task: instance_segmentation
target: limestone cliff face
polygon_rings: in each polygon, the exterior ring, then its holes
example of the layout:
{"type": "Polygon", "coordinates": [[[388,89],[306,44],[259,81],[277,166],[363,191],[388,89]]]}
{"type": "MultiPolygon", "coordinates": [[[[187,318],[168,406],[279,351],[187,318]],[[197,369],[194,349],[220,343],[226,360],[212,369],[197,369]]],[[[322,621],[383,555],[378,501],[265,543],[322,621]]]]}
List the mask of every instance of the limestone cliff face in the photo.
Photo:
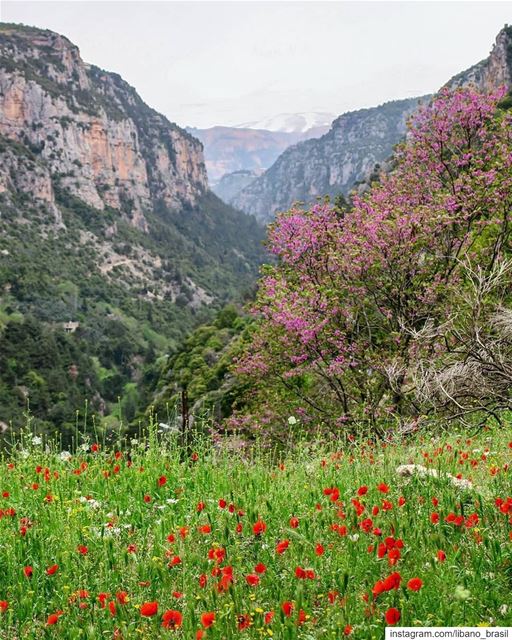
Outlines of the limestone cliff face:
{"type": "Polygon", "coordinates": [[[452,78],[446,86],[450,88],[454,88],[462,86],[473,85],[482,91],[487,92],[497,89],[498,87],[505,86],[509,92],[512,88],[512,26],[506,26],[498,34],[490,54],[487,58],[452,78]]]}
{"type": "MultiPolygon", "coordinates": [[[[194,205],[208,188],[201,143],[190,135],[147,106],[133,89],[117,75],[86,64],[81,60],[78,48],[62,36],[55,33],[12,25],[1,25],[0,30],[0,135],[6,139],[21,142],[48,166],[53,180],[62,188],[97,209],[108,207],[121,210],[137,228],[146,229],[145,212],[156,207],[177,210],[194,205]]],[[[52,203],[52,189],[47,188],[47,196],[52,203]]]]}
{"type": "Polygon", "coordinates": [[[428,96],[422,99],[418,98],[390,102],[378,107],[346,113],[336,119],[328,133],[319,138],[299,143],[287,149],[265,173],[239,192],[230,202],[245,212],[253,214],[262,222],[268,222],[279,211],[286,210],[296,201],[309,203],[324,195],[348,194],[356,182],[364,179],[372,170],[376,164],[384,161],[392,154],[393,148],[405,135],[407,119],[417,107],[420,100],[428,100],[428,96]]]}

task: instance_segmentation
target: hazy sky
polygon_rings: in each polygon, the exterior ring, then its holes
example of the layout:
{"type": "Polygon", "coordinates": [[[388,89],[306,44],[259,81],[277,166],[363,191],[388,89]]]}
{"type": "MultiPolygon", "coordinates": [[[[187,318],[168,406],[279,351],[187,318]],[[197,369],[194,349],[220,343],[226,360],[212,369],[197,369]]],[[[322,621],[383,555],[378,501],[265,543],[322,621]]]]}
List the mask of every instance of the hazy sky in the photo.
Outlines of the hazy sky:
{"type": "Polygon", "coordinates": [[[499,30],[506,22],[512,23],[512,2],[243,2],[51,1],[0,0],[1,21],[18,22],[59,31],[78,45],[85,60],[120,74],[137,89],[147,103],[181,125],[207,126],[245,122],[285,112],[326,111],[338,114],[348,110],[375,105],[387,100],[431,93],[455,74],[487,56],[499,30]]]}

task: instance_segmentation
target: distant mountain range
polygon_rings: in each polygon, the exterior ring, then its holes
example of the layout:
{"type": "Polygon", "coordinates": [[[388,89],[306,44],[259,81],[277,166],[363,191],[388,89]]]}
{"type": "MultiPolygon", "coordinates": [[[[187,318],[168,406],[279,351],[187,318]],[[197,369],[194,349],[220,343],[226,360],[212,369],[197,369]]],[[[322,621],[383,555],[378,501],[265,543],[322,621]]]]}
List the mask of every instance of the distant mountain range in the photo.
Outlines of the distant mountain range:
{"type": "Polygon", "coordinates": [[[253,215],[263,223],[270,221],[277,211],[287,209],[294,201],[309,202],[320,196],[334,196],[339,193],[347,194],[357,181],[363,179],[378,163],[382,162],[391,155],[395,144],[405,135],[407,118],[414,112],[421,101],[428,100],[429,96],[390,102],[377,107],[346,113],[335,120],[330,130],[320,138],[313,138],[290,147],[282,153],[270,168],[228,199],[234,206],[253,215]]]}
{"type": "Polygon", "coordinates": [[[243,128],[265,130],[276,132],[301,133],[305,133],[315,129],[320,129],[329,128],[336,116],[335,114],[323,112],[304,112],[302,113],[283,113],[256,121],[244,123],[236,126],[239,128],[243,128]]]}
{"type": "MultiPolygon", "coordinates": [[[[349,112],[335,119],[329,131],[321,137],[300,142],[286,149],[266,171],[246,184],[240,179],[240,192],[233,194],[235,181],[231,180],[227,200],[236,207],[257,217],[263,224],[274,218],[275,212],[289,208],[295,202],[312,202],[319,196],[340,194],[347,195],[356,183],[366,180],[377,164],[384,162],[391,155],[393,148],[404,136],[406,121],[421,102],[429,101],[430,96],[390,102],[375,108],[349,112]]],[[[444,85],[452,88],[472,84],[484,92],[504,85],[509,91],[512,86],[512,27],[505,26],[498,35],[489,57],[458,74],[444,85]]]]}
{"type": "Polygon", "coordinates": [[[324,125],[301,131],[288,131],[259,129],[252,127],[245,128],[241,126],[233,127],[217,126],[206,129],[187,128],[188,132],[202,142],[204,147],[204,155],[209,181],[214,191],[217,183],[224,175],[238,171],[253,171],[260,173],[269,168],[281,153],[290,146],[300,141],[319,136],[328,131],[329,125],[324,125]]]}

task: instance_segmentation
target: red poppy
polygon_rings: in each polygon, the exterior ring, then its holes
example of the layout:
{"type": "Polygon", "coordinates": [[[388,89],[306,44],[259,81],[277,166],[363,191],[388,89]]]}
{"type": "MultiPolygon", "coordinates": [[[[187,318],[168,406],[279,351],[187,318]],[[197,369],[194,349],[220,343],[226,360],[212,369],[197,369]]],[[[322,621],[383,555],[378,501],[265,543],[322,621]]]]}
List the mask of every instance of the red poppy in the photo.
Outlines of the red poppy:
{"type": "Polygon", "coordinates": [[[286,617],[290,617],[294,608],[294,604],[293,603],[289,601],[285,601],[282,605],[281,607],[283,612],[286,617]]]}
{"type": "Polygon", "coordinates": [[[8,607],[9,606],[7,601],[3,600],[1,600],[0,603],[0,611],[1,613],[5,613],[7,611],[8,607]]]}
{"type": "Polygon", "coordinates": [[[227,506],[227,502],[223,499],[219,499],[218,504],[219,508],[223,509],[227,506]]]}
{"type": "Polygon", "coordinates": [[[258,563],[255,567],[254,569],[256,573],[261,574],[265,573],[267,568],[265,564],[261,563],[258,563]]]}
{"type": "Polygon", "coordinates": [[[433,512],[430,517],[430,520],[432,524],[438,524],[440,520],[440,518],[439,513],[435,512],[433,512]]]}
{"type": "Polygon", "coordinates": [[[344,628],[344,635],[347,636],[351,634],[352,630],[352,626],[350,625],[346,625],[344,628]]]}
{"type": "Polygon", "coordinates": [[[291,528],[298,528],[299,524],[299,522],[298,518],[294,517],[292,517],[289,522],[291,528]]]}
{"type": "Polygon", "coordinates": [[[128,595],[126,591],[120,591],[116,593],[116,598],[119,604],[124,605],[128,603],[128,595]]]}
{"type": "Polygon", "coordinates": [[[116,614],[116,605],[114,601],[110,601],[108,606],[111,615],[113,618],[116,614]]]}
{"type": "Polygon", "coordinates": [[[25,566],[23,570],[24,575],[28,578],[31,578],[33,574],[33,568],[30,566],[25,566]]]}
{"type": "Polygon", "coordinates": [[[324,554],[324,548],[322,544],[317,544],[315,548],[315,551],[316,555],[320,556],[324,554]]]}
{"type": "Polygon", "coordinates": [[[444,562],[446,559],[446,554],[443,550],[439,550],[437,553],[437,558],[439,562],[444,562]]]}
{"type": "Polygon", "coordinates": [[[215,620],[215,613],[213,612],[206,612],[201,615],[201,623],[204,628],[208,628],[212,626],[214,624],[215,620]]]}
{"type": "Polygon", "coordinates": [[[146,494],[147,495],[144,495],[143,499],[145,503],[150,503],[151,501],[151,496],[146,494]]]}
{"type": "Polygon", "coordinates": [[[56,611],[58,612],[49,615],[47,619],[47,626],[55,625],[58,621],[60,616],[65,612],[61,611],[56,611]]]}
{"type": "Polygon", "coordinates": [[[167,480],[166,476],[162,475],[158,480],[158,486],[160,487],[164,486],[167,482],[167,480]]]}
{"type": "Polygon", "coordinates": [[[407,586],[409,590],[415,591],[419,591],[421,588],[423,584],[422,580],[418,578],[413,578],[408,581],[407,586]]]}
{"type": "Polygon", "coordinates": [[[259,584],[260,580],[259,576],[256,574],[248,574],[246,577],[246,581],[249,586],[256,586],[259,584]]]}
{"type": "Polygon", "coordinates": [[[364,496],[368,491],[368,487],[363,485],[364,486],[360,486],[357,492],[358,495],[360,496],[364,496]]]}
{"type": "Polygon", "coordinates": [[[400,613],[398,609],[392,607],[387,610],[385,614],[386,623],[389,625],[394,625],[398,623],[401,617],[400,613]]]}
{"type": "Polygon", "coordinates": [[[88,551],[88,547],[84,545],[78,545],[77,550],[77,552],[81,554],[82,555],[87,555],[88,551]]]}
{"type": "Polygon", "coordinates": [[[163,613],[162,619],[162,627],[170,629],[177,629],[181,626],[183,621],[183,617],[180,611],[174,610],[168,610],[163,613]]]}
{"type": "Polygon", "coordinates": [[[380,483],[377,487],[378,490],[382,493],[388,493],[389,491],[389,487],[388,485],[384,483],[380,483]]]}
{"type": "Polygon", "coordinates": [[[140,608],[140,614],[143,616],[147,617],[151,617],[157,614],[158,610],[158,602],[154,601],[155,602],[147,602],[142,604],[140,608]]]}
{"type": "Polygon", "coordinates": [[[258,520],[253,526],[253,532],[255,536],[261,535],[266,532],[267,527],[266,523],[262,520],[258,520]]]}
{"type": "Polygon", "coordinates": [[[239,630],[243,630],[247,628],[251,625],[251,620],[250,616],[246,614],[243,614],[237,617],[237,625],[239,630]]]}
{"type": "Polygon", "coordinates": [[[270,611],[266,613],[264,617],[264,623],[267,625],[271,624],[272,621],[274,617],[274,611],[270,611]]]}
{"type": "Polygon", "coordinates": [[[55,574],[58,571],[59,567],[57,564],[54,564],[46,569],[46,571],[47,575],[51,576],[55,574]]]}
{"type": "Polygon", "coordinates": [[[283,554],[288,548],[289,544],[289,540],[284,540],[279,542],[276,546],[276,552],[279,554],[283,554]]]}
{"type": "Polygon", "coordinates": [[[207,582],[207,578],[206,574],[201,574],[199,578],[199,585],[202,589],[203,588],[206,586],[207,582]]]}
{"type": "Polygon", "coordinates": [[[205,503],[203,502],[199,502],[196,508],[197,512],[202,512],[205,508],[205,503]]]}
{"type": "Polygon", "coordinates": [[[209,525],[203,525],[199,527],[199,532],[203,534],[206,534],[211,533],[211,526],[209,525]]]}

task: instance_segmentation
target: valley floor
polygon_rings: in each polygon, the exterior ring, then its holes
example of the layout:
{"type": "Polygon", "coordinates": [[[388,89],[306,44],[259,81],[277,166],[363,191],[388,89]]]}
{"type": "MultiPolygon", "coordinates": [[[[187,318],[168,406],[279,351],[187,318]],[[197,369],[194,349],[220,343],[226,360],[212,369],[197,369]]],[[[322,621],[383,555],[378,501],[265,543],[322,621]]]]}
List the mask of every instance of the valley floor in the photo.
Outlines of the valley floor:
{"type": "Polygon", "coordinates": [[[501,430],[485,429],[475,436],[418,437],[405,443],[349,443],[329,453],[320,446],[305,445],[276,462],[262,454],[224,454],[199,444],[185,453],[177,445],[133,442],[130,454],[96,445],[82,446],[75,455],[45,450],[45,443],[27,438],[23,447],[0,462],[0,638],[12,640],[38,638],[94,639],[103,638],[303,638],[383,638],[385,625],[422,626],[512,626],[512,431],[511,427],[501,430]]]}

